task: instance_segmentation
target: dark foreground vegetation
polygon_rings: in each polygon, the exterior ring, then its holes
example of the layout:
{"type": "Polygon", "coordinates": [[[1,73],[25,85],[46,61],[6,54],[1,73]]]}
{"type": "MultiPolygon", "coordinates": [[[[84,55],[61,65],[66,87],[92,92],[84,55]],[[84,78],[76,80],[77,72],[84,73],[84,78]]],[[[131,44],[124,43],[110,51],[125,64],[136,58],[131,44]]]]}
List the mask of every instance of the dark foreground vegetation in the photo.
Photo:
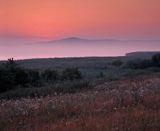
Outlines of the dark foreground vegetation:
{"type": "Polygon", "coordinates": [[[89,59],[85,60],[80,59],[83,64],[75,62],[75,59],[63,60],[67,62],[59,61],[49,68],[47,63],[43,68],[32,68],[32,66],[26,66],[20,62],[10,59],[0,64],[0,131],[159,131],[160,127],[160,54],[154,54],[151,58],[139,59],[132,59],[119,57],[117,58],[110,58],[107,62],[102,58],[94,59],[94,65],[89,59]],[[96,59],[102,59],[99,61],[96,59]]]}
{"type": "Polygon", "coordinates": [[[41,87],[46,86],[46,84],[55,85],[55,83],[63,83],[65,80],[66,84],[68,80],[70,83],[74,83],[73,81],[79,80],[83,78],[82,77],[81,72],[77,69],[79,68],[66,68],[61,72],[56,71],[58,70],[51,70],[47,69],[43,71],[36,70],[30,69],[26,69],[21,67],[12,59],[8,59],[8,61],[0,65],[0,93],[6,92],[12,90],[28,88],[41,87]]]}
{"type": "Polygon", "coordinates": [[[138,59],[130,61],[127,62],[127,67],[134,69],[144,69],[152,67],[160,67],[160,54],[156,54],[154,55],[153,55],[151,60],[149,59],[138,59]]]}
{"type": "Polygon", "coordinates": [[[54,68],[40,69],[33,69],[22,66],[12,59],[7,59],[9,60],[0,64],[0,98],[13,98],[28,97],[45,96],[53,94],[68,93],[73,93],[80,90],[85,89],[89,89],[102,82],[107,80],[110,81],[120,79],[124,77],[130,77],[138,74],[156,72],[160,70],[160,54],[154,54],[151,59],[134,59],[125,61],[122,59],[114,59],[108,63],[104,65],[103,63],[96,66],[96,64],[86,68],[85,66],[80,68],[67,66],[62,68],[58,68],[52,69],[54,68]]]}
{"type": "Polygon", "coordinates": [[[152,73],[152,75],[141,75],[131,78],[124,79],[106,82],[95,87],[91,90],[80,92],[79,93],[59,95],[36,98],[32,98],[12,100],[4,100],[0,101],[0,130],[3,131],[159,131],[160,127],[160,86],[160,73],[152,73]]]}

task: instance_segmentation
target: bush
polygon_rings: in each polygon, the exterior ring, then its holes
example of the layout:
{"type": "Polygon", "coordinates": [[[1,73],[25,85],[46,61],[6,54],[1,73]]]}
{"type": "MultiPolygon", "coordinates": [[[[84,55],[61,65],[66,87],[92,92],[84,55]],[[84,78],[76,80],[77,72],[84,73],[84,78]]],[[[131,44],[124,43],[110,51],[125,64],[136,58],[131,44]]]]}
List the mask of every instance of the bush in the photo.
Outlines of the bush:
{"type": "Polygon", "coordinates": [[[41,79],[41,77],[39,71],[33,70],[27,70],[28,74],[28,79],[30,84],[37,85],[38,85],[38,84],[41,79]]]}
{"type": "Polygon", "coordinates": [[[62,79],[65,80],[72,80],[81,79],[82,78],[82,74],[81,73],[78,69],[79,68],[66,68],[62,73],[62,79]]]}
{"type": "Polygon", "coordinates": [[[129,68],[134,69],[143,69],[147,68],[152,67],[152,62],[149,60],[144,60],[139,59],[135,60],[132,60],[127,62],[126,66],[129,68]]]}
{"type": "Polygon", "coordinates": [[[105,76],[103,72],[99,72],[97,76],[97,78],[104,78],[105,76]]]}
{"type": "Polygon", "coordinates": [[[154,66],[160,67],[160,53],[158,54],[156,54],[152,56],[152,62],[154,66]]]}
{"type": "Polygon", "coordinates": [[[23,69],[19,68],[18,68],[14,71],[16,72],[13,72],[15,76],[15,85],[22,85],[25,86],[28,82],[29,84],[29,77],[30,77],[27,71],[23,69]]]}
{"type": "Polygon", "coordinates": [[[18,66],[14,61],[13,59],[8,59],[8,61],[7,62],[2,64],[0,67],[0,92],[2,92],[13,89],[14,88],[16,87],[14,86],[22,85],[26,85],[24,84],[28,83],[28,75],[26,71],[18,66]]]}
{"type": "Polygon", "coordinates": [[[30,87],[26,88],[16,88],[15,90],[11,90],[0,94],[0,99],[15,99],[19,98],[34,97],[39,97],[51,95],[57,94],[74,93],[75,93],[81,90],[86,90],[91,89],[93,88],[93,84],[90,81],[86,80],[76,80],[74,81],[63,81],[59,83],[53,84],[55,85],[51,84],[45,85],[44,87],[38,88],[35,87],[35,88],[30,87]]]}
{"type": "Polygon", "coordinates": [[[14,75],[5,68],[1,66],[0,69],[0,92],[3,92],[14,88],[15,80],[14,79],[14,75]]]}
{"type": "Polygon", "coordinates": [[[54,81],[58,80],[59,76],[58,72],[55,70],[45,70],[42,74],[42,78],[48,82],[51,81],[49,82],[54,81]]]}
{"type": "MultiPolygon", "coordinates": [[[[35,70],[27,69],[21,67],[12,59],[8,59],[8,61],[0,65],[0,93],[12,90],[13,89],[22,88],[26,88],[37,87],[42,85],[42,83],[46,85],[50,83],[51,82],[58,82],[59,78],[62,80],[77,80],[82,78],[81,72],[77,69],[79,68],[66,68],[62,73],[61,77],[59,77],[59,75],[57,71],[55,70],[46,70],[40,74],[39,71],[35,70]]],[[[82,85],[81,83],[80,85],[82,85]]],[[[79,87],[78,85],[77,87],[79,87]]],[[[70,87],[69,89],[71,89],[70,87]]]]}
{"type": "Polygon", "coordinates": [[[124,63],[120,60],[116,60],[112,62],[112,65],[118,67],[122,65],[124,63]]]}
{"type": "Polygon", "coordinates": [[[32,84],[33,84],[37,83],[40,79],[40,76],[38,71],[28,70],[21,67],[12,59],[8,59],[8,61],[7,62],[0,65],[0,92],[4,92],[10,90],[11,90],[18,87],[26,87],[32,84]]]}

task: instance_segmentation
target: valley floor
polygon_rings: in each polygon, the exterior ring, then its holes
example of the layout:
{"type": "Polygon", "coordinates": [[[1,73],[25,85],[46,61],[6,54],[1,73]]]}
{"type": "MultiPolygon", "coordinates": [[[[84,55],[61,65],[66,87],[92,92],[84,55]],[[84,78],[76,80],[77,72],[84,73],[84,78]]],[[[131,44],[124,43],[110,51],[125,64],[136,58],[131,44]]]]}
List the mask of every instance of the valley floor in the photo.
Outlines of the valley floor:
{"type": "Polygon", "coordinates": [[[73,94],[69,94],[53,96],[49,96],[44,98],[31,98],[15,100],[4,100],[0,101],[0,131],[159,131],[160,127],[160,74],[156,73],[150,75],[142,75],[135,78],[130,78],[109,82],[104,83],[95,87],[94,89],[73,94]]]}

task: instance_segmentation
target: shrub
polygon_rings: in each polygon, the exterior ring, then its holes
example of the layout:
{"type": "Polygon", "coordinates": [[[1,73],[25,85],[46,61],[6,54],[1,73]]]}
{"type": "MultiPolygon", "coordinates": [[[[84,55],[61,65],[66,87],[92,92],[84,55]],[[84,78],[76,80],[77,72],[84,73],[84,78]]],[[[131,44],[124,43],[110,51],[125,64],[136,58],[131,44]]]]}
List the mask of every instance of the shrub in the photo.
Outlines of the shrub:
{"type": "Polygon", "coordinates": [[[52,91],[53,91],[59,94],[60,93],[74,93],[81,90],[87,89],[91,89],[93,87],[91,82],[87,80],[73,80],[75,81],[70,82],[72,81],[64,81],[60,83],[53,85],[52,86],[52,91]]]}
{"type": "Polygon", "coordinates": [[[15,85],[23,85],[23,86],[29,82],[29,77],[30,77],[27,71],[23,69],[19,68],[18,68],[14,71],[16,72],[13,72],[15,76],[15,85]]]}
{"type": "Polygon", "coordinates": [[[78,69],[79,68],[66,68],[62,73],[62,79],[65,80],[72,80],[81,79],[82,78],[82,74],[81,73],[78,69]]]}
{"type": "Polygon", "coordinates": [[[0,68],[0,92],[3,92],[8,90],[13,89],[15,83],[14,79],[14,75],[5,68],[2,66],[0,68]]]}
{"type": "Polygon", "coordinates": [[[38,71],[28,70],[21,67],[12,59],[7,59],[9,60],[5,63],[1,64],[0,69],[0,92],[4,92],[18,87],[26,87],[31,84],[35,84],[39,79],[40,81],[40,76],[38,71]]]}
{"type": "Polygon", "coordinates": [[[47,81],[49,82],[50,81],[54,81],[58,80],[59,76],[57,71],[55,70],[47,70],[49,69],[45,70],[42,74],[42,78],[47,81]]]}
{"type": "Polygon", "coordinates": [[[124,63],[120,60],[116,60],[112,62],[112,65],[118,67],[122,65],[124,63]]]}
{"type": "Polygon", "coordinates": [[[146,60],[144,60],[139,59],[135,60],[132,60],[127,62],[126,66],[129,68],[134,69],[143,69],[147,68],[152,67],[152,62],[149,60],[144,59],[146,60]]]}
{"type": "MultiPolygon", "coordinates": [[[[37,70],[26,69],[21,67],[12,59],[8,59],[8,61],[0,65],[0,93],[12,90],[13,89],[22,88],[27,87],[28,88],[41,86],[42,82],[47,85],[47,83],[56,81],[60,78],[58,72],[55,70],[46,70],[40,75],[39,71],[37,70]]],[[[66,68],[62,73],[61,79],[64,80],[77,80],[82,78],[81,72],[77,69],[79,68],[66,68]]]]}
{"type": "Polygon", "coordinates": [[[92,89],[94,85],[93,84],[93,83],[87,80],[76,80],[74,81],[61,81],[60,83],[52,84],[45,85],[43,88],[43,86],[39,88],[35,87],[35,88],[30,87],[30,86],[27,88],[16,88],[13,90],[9,90],[11,91],[4,92],[0,94],[0,99],[15,99],[20,98],[35,97],[39,97],[51,95],[56,94],[74,93],[79,92],[81,90],[85,90],[92,89]]]}
{"type": "Polygon", "coordinates": [[[152,62],[154,66],[156,66],[160,67],[160,53],[158,54],[156,54],[152,56],[152,62]]]}
{"type": "Polygon", "coordinates": [[[39,71],[33,70],[27,70],[28,74],[29,83],[35,85],[37,85],[41,78],[39,71]]]}
{"type": "Polygon", "coordinates": [[[97,76],[97,78],[104,78],[105,76],[103,72],[99,72],[97,76]]]}
{"type": "Polygon", "coordinates": [[[0,92],[2,92],[13,89],[15,86],[22,85],[26,85],[24,84],[28,83],[28,75],[26,71],[18,66],[13,59],[8,59],[8,61],[7,62],[2,64],[0,67],[0,92]]]}

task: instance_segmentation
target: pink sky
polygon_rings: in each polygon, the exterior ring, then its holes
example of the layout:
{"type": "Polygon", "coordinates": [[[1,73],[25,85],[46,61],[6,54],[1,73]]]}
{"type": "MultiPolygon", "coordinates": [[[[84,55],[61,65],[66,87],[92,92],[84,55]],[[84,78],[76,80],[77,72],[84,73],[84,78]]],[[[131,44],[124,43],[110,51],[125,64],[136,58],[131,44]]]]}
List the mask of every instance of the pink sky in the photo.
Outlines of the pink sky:
{"type": "Polygon", "coordinates": [[[89,39],[99,39],[103,38],[114,39],[160,39],[160,0],[0,0],[0,59],[5,59],[13,57],[16,59],[44,57],[75,57],[84,56],[108,56],[123,55],[128,52],[135,51],[160,51],[160,42],[149,43],[151,42],[142,42],[136,43],[132,42],[124,43],[109,43],[109,42],[93,44],[94,43],[76,43],[72,44],[68,43],[63,45],[57,44],[37,43],[34,38],[39,41],[43,39],[59,39],[69,37],[77,37],[89,39]],[[19,40],[19,37],[24,38],[19,40]]]}
{"type": "Polygon", "coordinates": [[[122,37],[127,38],[131,37],[136,38],[159,38],[160,34],[160,0],[0,0],[0,34],[18,34],[30,36],[50,37],[55,38],[60,38],[68,36],[93,37],[103,38],[110,37],[122,37]]]}

